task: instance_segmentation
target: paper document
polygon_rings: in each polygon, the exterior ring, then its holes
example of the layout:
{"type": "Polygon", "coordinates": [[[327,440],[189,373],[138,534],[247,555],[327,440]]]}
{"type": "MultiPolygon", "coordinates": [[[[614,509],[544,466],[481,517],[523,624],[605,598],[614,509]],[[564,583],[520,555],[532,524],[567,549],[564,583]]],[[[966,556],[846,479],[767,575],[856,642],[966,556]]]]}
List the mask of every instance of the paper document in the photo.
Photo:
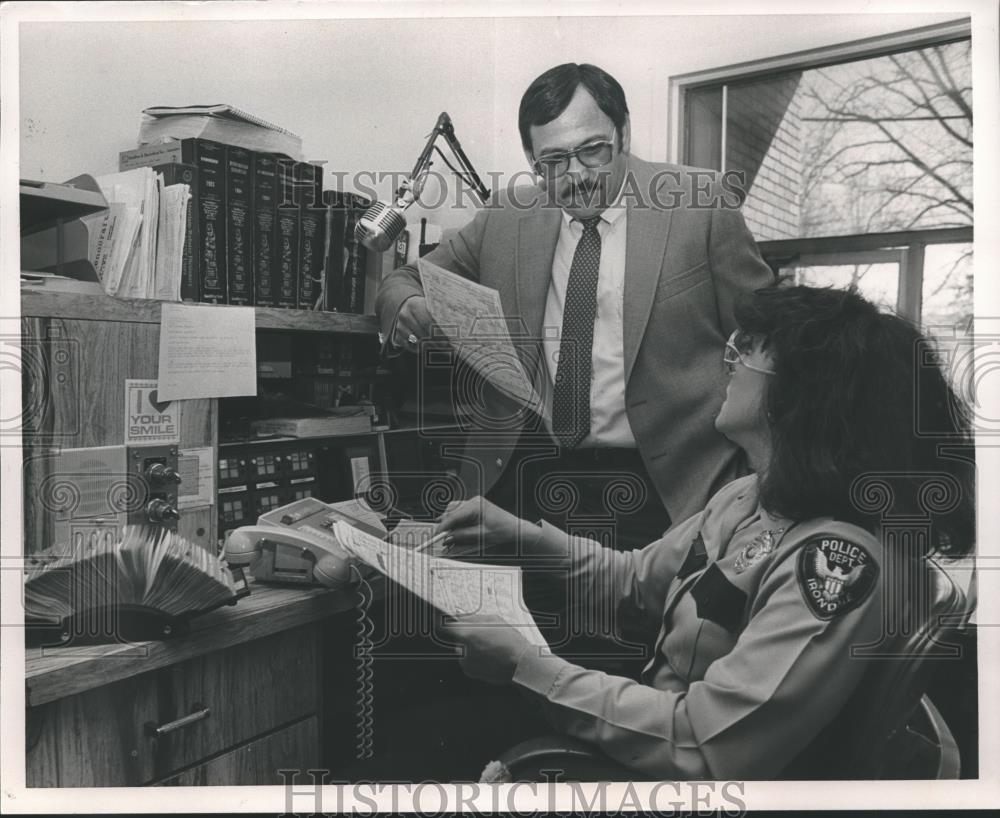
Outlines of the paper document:
{"type": "Polygon", "coordinates": [[[150,168],[139,168],[133,170],[99,176],[95,179],[109,203],[117,202],[126,205],[126,210],[131,216],[137,212],[139,220],[137,236],[122,270],[120,279],[116,282],[109,280],[105,283],[105,290],[119,298],[149,298],[153,290],[153,281],[155,270],[160,197],[160,185],[157,180],[158,175],[150,168]]]}
{"type": "MultiPolygon", "coordinates": [[[[190,198],[190,187],[184,183],[161,187],[157,240],[155,274],[153,284],[153,292],[148,296],[159,300],[181,301],[181,286],[187,203],[190,198]]],[[[158,178],[162,181],[162,175],[158,174],[158,178]]]]}
{"type": "Polygon", "coordinates": [[[337,521],[332,528],[337,539],[352,554],[448,615],[456,617],[478,613],[494,614],[520,631],[531,644],[547,648],[547,644],[523,601],[520,568],[513,566],[498,566],[464,562],[435,557],[388,543],[357,529],[342,521],[337,521]]]}
{"type": "Polygon", "coordinates": [[[418,266],[429,312],[464,361],[496,387],[525,406],[538,412],[542,412],[542,403],[527,374],[512,342],[504,315],[498,291],[468,280],[423,259],[418,259],[418,266]]]}
{"type": "Polygon", "coordinates": [[[393,544],[407,549],[420,548],[433,537],[436,524],[433,522],[404,519],[399,522],[389,535],[388,540],[393,544]]]}
{"type": "Polygon", "coordinates": [[[244,396],[254,396],[257,392],[255,324],[255,310],[251,307],[192,305],[164,303],[161,309],[161,325],[159,351],[158,392],[160,400],[244,396]]]}

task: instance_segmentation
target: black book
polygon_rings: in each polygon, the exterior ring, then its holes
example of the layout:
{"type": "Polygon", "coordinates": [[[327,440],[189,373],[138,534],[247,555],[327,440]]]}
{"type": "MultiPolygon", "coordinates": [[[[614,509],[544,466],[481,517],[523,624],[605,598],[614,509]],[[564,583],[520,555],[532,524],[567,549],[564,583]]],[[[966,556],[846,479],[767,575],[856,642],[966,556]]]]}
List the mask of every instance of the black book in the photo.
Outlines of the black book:
{"type": "Polygon", "coordinates": [[[322,205],[323,167],[319,165],[294,160],[284,154],[273,154],[277,164],[276,170],[278,178],[278,207],[306,206],[315,207],[322,205]]]}
{"type": "Polygon", "coordinates": [[[333,190],[327,190],[322,194],[325,207],[327,246],[324,270],[325,300],[323,308],[328,311],[339,311],[342,294],[345,262],[344,247],[346,216],[346,194],[333,190]]]}
{"type": "Polygon", "coordinates": [[[176,184],[188,184],[191,195],[186,206],[185,221],[185,235],[182,256],[181,300],[186,301],[197,301],[199,280],[198,265],[198,227],[197,212],[198,182],[197,167],[193,164],[171,163],[153,166],[153,170],[163,175],[165,187],[176,184]]]}
{"type": "Polygon", "coordinates": [[[226,229],[226,247],[228,282],[228,303],[236,305],[252,305],[254,293],[253,281],[252,188],[252,153],[244,148],[228,146],[226,154],[226,188],[227,192],[226,229]]]}
{"type": "Polygon", "coordinates": [[[315,308],[323,280],[326,213],[322,207],[310,207],[303,204],[299,212],[299,269],[298,308],[310,310],[315,308]]]}
{"type": "Polygon", "coordinates": [[[267,154],[259,153],[254,155],[253,166],[253,244],[255,295],[255,304],[259,306],[276,306],[275,273],[277,268],[276,247],[276,186],[277,182],[275,157],[267,154]]]}
{"type": "Polygon", "coordinates": [[[196,140],[197,145],[195,158],[199,173],[198,213],[201,248],[199,263],[201,272],[200,301],[212,303],[227,303],[226,282],[226,215],[225,146],[208,140],[196,140]]]}
{"type": "Polygon", "coordinates": [[[277,272],[275,292],[276,307],[296,309],[297,305],[299,252],[299,209],[295,207],[278,207],[277,212],[277,272]]]}
{"type": "Polygon", "coordinates": [[[344,247],[346,260],[339,307],[340,311],[358,314],[364,313],[367,260],[367,249],[356,239],[355,228],[362,215],[372,204],[371,199],[349,192],[346,196],[347,207],[345,216],[344,247]]]}
{"type": "Polygon", "coordinates": [[[297,305],[299,309],[309,310],[313,308],[319,293],[324,249],[323,230],[325,221],[321,210],[323,170],[322,166],[305,162],[296,162],[294,168],[294,192],[293,197],[299,206],[299,257],[297,281],[297,305]]]}

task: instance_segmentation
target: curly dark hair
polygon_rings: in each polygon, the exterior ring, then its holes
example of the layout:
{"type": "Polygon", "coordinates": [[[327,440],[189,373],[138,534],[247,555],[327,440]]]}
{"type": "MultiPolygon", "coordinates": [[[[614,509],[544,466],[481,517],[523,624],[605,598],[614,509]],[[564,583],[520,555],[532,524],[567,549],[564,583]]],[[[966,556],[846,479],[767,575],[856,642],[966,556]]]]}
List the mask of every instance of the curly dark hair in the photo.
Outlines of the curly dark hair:
{"type": "Polygon", "coordinates": [[[934,344],[905,319],[881,310],[854,291],[802,286],[772,286],[744,296],[735,306],[735,318],[742,331],[758,338],[773,355],[775,374],[770,380],[766,408],[773,446],[770,464],[761,478],[761,503],[769,510],[794,520],[830,516],[874,530],[883,514],[930,516],[931,532],[928,549],[951,555],[967,553],[975,543],[974,466],[968,407],[949,385],[934,344]]]}
{"type": "Polygon", "coordinates": [[[525,92],[520,101],[518,123],[523,147],[526,152],[533,153],[533,147],[529,127],[547,124],[562,114],[569,104],[579,85],[583,85],[594,99],[601,111],[611,119],[618,132],[619,150],[622,146],[622,130],[629,114],[624,92],[620,84],[609,74],[599,67],[589,64],[566,63],[549,69],[534,80],[525,92]]]}

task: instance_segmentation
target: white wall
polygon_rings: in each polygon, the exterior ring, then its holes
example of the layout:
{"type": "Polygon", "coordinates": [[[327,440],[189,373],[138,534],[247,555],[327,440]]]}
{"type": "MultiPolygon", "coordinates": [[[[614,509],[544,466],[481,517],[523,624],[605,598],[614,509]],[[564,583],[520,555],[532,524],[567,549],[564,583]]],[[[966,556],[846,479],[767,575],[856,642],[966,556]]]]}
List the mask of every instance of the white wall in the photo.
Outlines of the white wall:
{"type": "MultiPolygon", "coordinates": [[[[142,108],[152,105],[227,102],[246,109],[301,134],[307,158],[328,160],[327,169],[346,171],[409,171],[441,109],[450,112],[465,151],[483,176],[492,170],[507,176],[526,169],[516,124],[518,102],[527,84],[542,71],[563,61],[594,62],[614,74],[625,88],[631,111],[634,153],[655,160],[666,159],[668,79],[672,75],[908,29],[960,16],[954,14],[601,17],[102,23],[24,23],[21,28],[21,176],[59,182],[83,172],[98,174],[117,170],[117,152],[134,146],[142,108]]],[[[447,207],[431,217],[445,227],[463,224],[470,213],[447,207]]],[[[415,209],[410,224],[418,223],[421,212],[415,209]]],[[[389,194],[388,180],[378,190],[389,194]]]]}

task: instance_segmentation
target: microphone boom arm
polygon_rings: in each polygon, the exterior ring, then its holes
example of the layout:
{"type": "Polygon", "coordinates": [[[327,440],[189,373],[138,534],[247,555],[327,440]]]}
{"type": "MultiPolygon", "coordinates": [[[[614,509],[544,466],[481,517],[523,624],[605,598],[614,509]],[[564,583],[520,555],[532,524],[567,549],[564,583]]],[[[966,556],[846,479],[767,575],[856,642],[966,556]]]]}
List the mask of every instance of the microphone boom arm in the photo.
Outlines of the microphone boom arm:
{"type": "Polygon", "coordinates": [[[473,190],[485,205],[490,194],[468,159],[455,136],[454,127],[447,112],[442,111],[409,177],[402,182],[395,193],[395,200],[392,205],[378,200],[362,215],[355,226],[354,235],[356,240],[368,248],[380,252],[387,250],[406,227],[404,211],[417,201],[431,165],[431,156],[439,136],[443,136],[448,143],[460,169],[453,168],[441,152],[445,162],[461,181],[471,184],[473,190]]]}
{"type": "Polygon", "coordinates": [[[438,137],[443,135],[459,164],[463,173],[468,175],[472,183],[472,189],[484,204],[489,198],[490,194],[462,148],[455,134],[453,123],[447,112],[441,112],[431,133],[408,178],[400,185],[395,195],[397,207],[406,208],[413,204],[419,194],[413,189],[417,181],[430,167],[432,153],[438,137]]]}
{"type": "Polygon", "coordinates": [[[486,203],[490,196],[490,191],[486,187],[468,158],[455,135],[453,123],[446,112],[442,112],[435,127],[444,137],[460,165],[463,172],[468,175],[472,183],[473,190],[479,197],[482,203],[486,203]]]}

